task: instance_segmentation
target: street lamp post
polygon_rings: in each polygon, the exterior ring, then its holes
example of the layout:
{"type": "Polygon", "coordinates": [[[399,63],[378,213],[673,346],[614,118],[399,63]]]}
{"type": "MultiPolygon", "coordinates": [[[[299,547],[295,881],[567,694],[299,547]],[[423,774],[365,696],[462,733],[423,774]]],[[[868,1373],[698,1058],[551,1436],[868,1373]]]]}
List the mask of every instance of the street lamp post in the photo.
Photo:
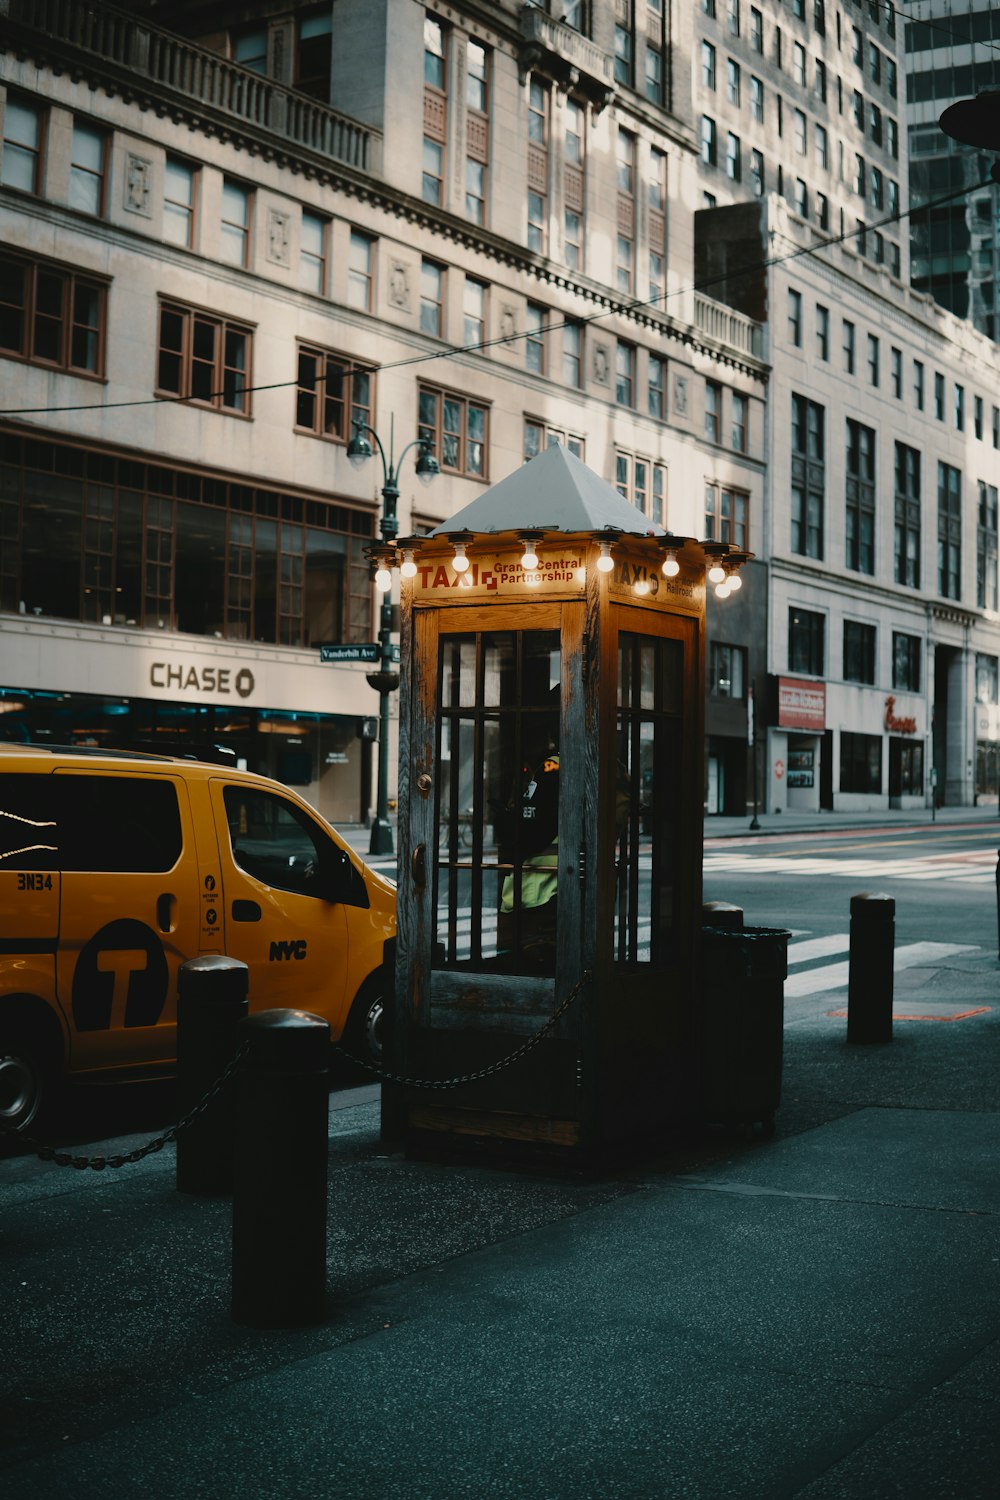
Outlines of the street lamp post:
{"type": "Polygon", "coordinates": [[[389,695],[399,686],[399,673],[393,670],[392,645],[391,550],[398,534],[397,502],[399,497],[398,474],[405,455],[415,446],[420,449],[415,465],[416,477],[426,485],[440,472],[433,452],[433,440],[428,437],[418,437],[404,448],[397,463],[394,459],[394,422],[391,418],[388,456],[376,431],[359,416],[352,420],[354,430],[347,449],[347,456],[353,467],[360,468],[372,455],[373,450],[366,434],[370,434],[377,448],[383,471],[382,510],[380,521],[380,540],[387,551],[380,560],[374,583],[382,594],[379,634],[379,671],[367,675],[368,682],[380,695],[378,780],[376,816],[371,829],[370,854],[393,854],[393,834],[388,812],[389,695]]]}

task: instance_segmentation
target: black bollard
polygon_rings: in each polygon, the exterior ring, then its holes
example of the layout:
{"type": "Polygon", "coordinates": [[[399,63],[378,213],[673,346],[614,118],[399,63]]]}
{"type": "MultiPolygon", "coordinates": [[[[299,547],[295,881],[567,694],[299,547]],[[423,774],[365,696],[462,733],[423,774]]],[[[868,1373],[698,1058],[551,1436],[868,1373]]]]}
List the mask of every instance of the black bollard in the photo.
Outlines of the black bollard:
{"type": "MultiPolygon", "coordinates": [[[[181,1118],[197,1105],[225,1070],[237,1050],[240,1038],[239,1025],[248,1013],[248,966],[228,956],[207,954],[183,963],[178,970],[177,1034],[177,1069],[178,1111],[181,1118]]],[[[231,1190],[233,1163],[233,1080],[176,1138],[176,1189],[188,1193],[223,1193],[231,1190]]]]}
{"type": "Polygon", "coordinates": [[[879,1043],[892,1041],[893,986],[894,980],[894,899],[885,895],[862,893],[851,898],[849,982],[847,1039],[849,1043],[879,1043]]]}
{"type": "Polygon", "coordinates": [[[744,926],[744,914],[743,909],[726,902],[717,901],[703,904],[701,923],[702,927],[708,927],[726,930],[742,930],[744,926]]]}
{"type": "Polygon", "coordinates": [[[318,1321],[323,1316],[325,1293],[330,1030],[328,1022],[310,1013],[288,1009],[264,1011],[248,1018],[240,1028],[251,1049],[236,1081],[236,1146],[233,1190],[232,1315],[235,1322],[257,1327],[291,1327],[318,1321]]]}

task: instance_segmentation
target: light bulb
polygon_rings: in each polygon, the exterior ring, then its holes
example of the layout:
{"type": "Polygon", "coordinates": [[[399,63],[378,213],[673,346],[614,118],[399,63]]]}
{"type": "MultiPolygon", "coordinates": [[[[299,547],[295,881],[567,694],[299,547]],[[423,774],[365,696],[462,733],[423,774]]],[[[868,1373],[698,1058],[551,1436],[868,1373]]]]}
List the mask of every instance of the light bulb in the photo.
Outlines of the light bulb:
{"type": "Polygon", "coordinates": [[[669,549],[662,565],[662,571],[665,576],[670,577],[676,577],[680,570],[680,565],[673,549],[669,549]]]}
{"type": "Polygon", "coordinates": [[[586,569],[581,566],[576,570],[575,577],[578,584],[585,584],[586,580],[586,569]]]}
{"type": "Polygon", "coordinates": [[[392,585],[392,580],[391,571],[382,563],[374,575],[374,584],[377,591],[384,594],[390,590],[392,585]]]}
{"type": "Polygon", "coordinates": [[[603,573],[608,573],[614,570],[614,561],[611,555],[611,544],[607,542],[600,542],[600,554],[596,562],[596,566],[597,570],[603,573]]]}
{"type": "Polygon", "coordinates": [[[717,562],[708,569],[707,578],[709,582],[716,584],[722,583],[726,576],[724,568],[717,562]]]}
{"type": "Polygon", "coordinates": [[[731,592],[737,592],[742,588],[743,584],[742,577],[737,573],[732,573],[729,578],[729,586],[731,592]]]}
{"type": "Polygon", "coordinates": [[[417,566],[413,558],[413,552],[409,549],[405,549],[403,555],[403,561],[400,567],[400,573],[403,578],[412,578],[416,576],[417,572],[417,566]]]}
{"type": "Polygon", "coordinates": [[[464,542],[455,544],[455,555],[453,559],[452,566],[454,571],[461,573],[468,569],[469,565],[469,560],[466,554],[464,542]]]}
{"type": "Polygon", "coordinates": [[[529,541],[524,541],[524,551],[522,559],[522,567],[526,570],[532,570],[537,568],[539,564],[539,559],[535,551],[533,542],[529,541]]]}
{"type": "Polygon", "coordinates": [[[637,580],[634,586],[634,591],[636,595],[643,596],[649,593],[650,587],[648,580],[644,578],[637,580]]]}
{"type": "Polygon", "coordinates": [[[716,585],[715,591],[716,597],[720,599],[724,599],[728,597],[731,591],[731,585],[725,578],[716,585]]]}

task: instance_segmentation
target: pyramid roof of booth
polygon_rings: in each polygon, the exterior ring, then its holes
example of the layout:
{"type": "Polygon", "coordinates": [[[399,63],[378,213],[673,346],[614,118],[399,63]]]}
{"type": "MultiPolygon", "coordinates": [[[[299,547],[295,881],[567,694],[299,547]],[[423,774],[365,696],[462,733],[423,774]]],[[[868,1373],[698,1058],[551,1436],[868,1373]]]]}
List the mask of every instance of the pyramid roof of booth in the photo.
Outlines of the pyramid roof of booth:
{"type": "Polygon", "coordinates": [[[589,532],[610,528],[633,535],[665,534],[664,529],[653,522],[561,444],[553,444],[429,532],[430,536],[443,536],[459,532],[492,533],[530,529],[570,533],[589,532]]]}

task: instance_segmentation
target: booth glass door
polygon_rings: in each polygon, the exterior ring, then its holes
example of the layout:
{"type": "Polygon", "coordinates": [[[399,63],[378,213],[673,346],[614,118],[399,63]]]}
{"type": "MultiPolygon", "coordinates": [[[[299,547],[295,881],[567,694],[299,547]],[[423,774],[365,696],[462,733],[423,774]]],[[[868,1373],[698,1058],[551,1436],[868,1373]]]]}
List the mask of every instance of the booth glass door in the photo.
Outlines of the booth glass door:
{"type": "Polygon", "coordinates": [[[433,968],[514,974],[555,974],[560,716],[562,665],[559,628],[492,629],[463,612],[472,628],[451,631],[442,624],[438,648],[437,699],[437,833],[434,868],[433,968]]]}

